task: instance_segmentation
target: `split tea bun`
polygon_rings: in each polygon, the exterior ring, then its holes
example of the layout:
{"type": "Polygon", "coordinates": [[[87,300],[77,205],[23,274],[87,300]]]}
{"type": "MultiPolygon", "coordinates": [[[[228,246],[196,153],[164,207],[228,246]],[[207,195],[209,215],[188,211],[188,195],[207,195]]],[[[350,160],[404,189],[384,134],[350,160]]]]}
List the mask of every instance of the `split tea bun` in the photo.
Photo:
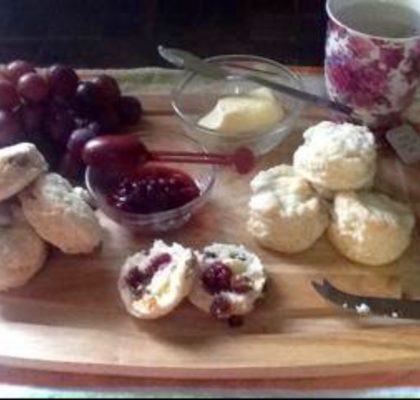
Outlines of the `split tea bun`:
{"type": "Polygon", "coordinates": [[[193,283],[195,268],[195,258],[192,250],[176,243],[168,245],[161,240],[156,240],[150,250],[138,252],[126,260],[121,270],[118,284],[120,295],[128,313],[140,319],[155,319],[165,316],[175,309],[189,294],[193,283]]]}
{"type": "Polygon", "coordinates": [[[215,243],[204,248],[202,252],[197,252],[198,266],[198,271],[189,299],[196,307],[218,319],[224,320],[237,316],[244,316],[253,310],[258,299],[262,298],[266,279],[266,274],[262,263],[258,256],[241,245],[215,243]]]}

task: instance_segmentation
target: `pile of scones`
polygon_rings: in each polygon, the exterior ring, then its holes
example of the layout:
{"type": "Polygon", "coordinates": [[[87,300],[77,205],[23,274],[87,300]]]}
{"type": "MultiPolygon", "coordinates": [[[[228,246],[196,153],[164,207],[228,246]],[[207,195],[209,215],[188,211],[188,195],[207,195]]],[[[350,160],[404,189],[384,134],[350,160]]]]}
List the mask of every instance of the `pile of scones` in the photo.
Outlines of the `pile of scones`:
{"type": "Polygon", "coordinates": [[[293,158],[293,166],[280,165],[257,174],[251,182],[252,195],[249,204],[248,232],[264,247],[284,253],[296,253],[310,248],[326,231],[330,241],[339,252],[349,259],[358,263],[369,265],[383,265],[394,261],[400,257],[410,244],[416,217],[409,206],[374,190],[373,186],[377,167],[377,154],[374,135],[365,127],[348,123],[340,124],[324,121],[304,131],[304,142],[295,152],[293,158]]]}
{"type": "Polygon", "coordinates": [[[84,254],[92,252],[100,243],[102,238],[102,229],[91,205],[86,190],[82,188],[75,188],[63,177],[55,173],[49,173],[47,164],[43,156],[32,143],[21,143],[0,149],[0,258],[1,262],[0,275],[0,290],[5,290],[25,285],[45,264],[51,245],[68,254],[84,254]]]}

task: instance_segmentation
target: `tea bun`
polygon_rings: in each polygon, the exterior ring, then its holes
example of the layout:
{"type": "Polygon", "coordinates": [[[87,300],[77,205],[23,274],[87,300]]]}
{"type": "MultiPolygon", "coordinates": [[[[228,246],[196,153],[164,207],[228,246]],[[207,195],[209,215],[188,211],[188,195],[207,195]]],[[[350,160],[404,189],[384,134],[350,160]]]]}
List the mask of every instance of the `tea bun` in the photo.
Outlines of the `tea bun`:
{"type": "Polygon", "coordinates": [[[306,130],[303,135],[305,140],[295,153],[293,163],[296,172],[309,181],[320,191],[333,191],[356,190],[371,187],[376,173],[376,161],[377,155],[374,136],[366,127],[354,125],[349,123],[339,124],[328,121],[324,121],[306,130]]]}
{"type": "Polygon", "coordinates": [[[312,246],[325,230],[329,222],[328,210],[316,192],[306,180],[296,175],[293,167],[286,165],[281,165],[261,172],[251,181],[251,187],[253,194],[249,203],[249,216],[247,227],[252,236],[264,247],[287,253],[296,253],[307,249],[312,246]]]}
{"type": "Polygon", "coordinates": [[[408,206],[394,200],[383,194],[367,192],[341,192],[336,195],[332,212],[332,222],[328,230],[328,236],[333,245],[345,256],[351,260],[368,265],[380,265],[389,263],[398,259],[410,244],[412,231],[415,224],[415,216],[408,206]]]}

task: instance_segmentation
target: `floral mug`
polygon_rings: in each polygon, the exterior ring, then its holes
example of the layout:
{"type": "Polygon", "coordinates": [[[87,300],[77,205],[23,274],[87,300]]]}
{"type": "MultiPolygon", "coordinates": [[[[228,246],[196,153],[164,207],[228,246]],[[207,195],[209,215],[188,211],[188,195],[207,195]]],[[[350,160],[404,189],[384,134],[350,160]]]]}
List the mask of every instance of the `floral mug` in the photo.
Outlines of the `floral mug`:
{"type": "Polygon", "coordinates": [[[325,68],[326,85],[329,96],[334,100],[352,106],[365,124],[373,128],[388,128],[400,123],[402,113],[412,102],[420,81],[420,1],[411,0],[327,0],[327,12],[329,17],[326,47],[325,68]]]}

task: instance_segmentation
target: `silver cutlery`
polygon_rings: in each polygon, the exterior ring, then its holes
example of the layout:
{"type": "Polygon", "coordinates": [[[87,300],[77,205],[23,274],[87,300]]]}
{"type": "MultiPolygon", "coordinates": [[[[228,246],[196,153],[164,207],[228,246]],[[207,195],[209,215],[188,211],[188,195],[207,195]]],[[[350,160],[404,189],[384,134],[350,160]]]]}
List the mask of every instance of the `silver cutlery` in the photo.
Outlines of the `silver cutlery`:
{"type": "MultiPolygon", "coordinates": [[[[355,123],[361,123],[353,108],[317,95],[291,87],[287,85],[257,76],[248,72],[239,75],[243,78],[280,92],[303,101],[315,104],[319,106],[328,108],[346,115],[355,123]]],[[[166,60],[177,67],[186,69],[213,79],[223,79],[231,75],[230,72],[212,63],[206,62],[193,54],[184,50],[171,48],[167,48],[161,45],[158,49],[159,54],[166,60]]],[[[249,71],[250,67],[244,70],[249,71]]]]}
{"type": "Polygon", "coordinates": [[[374,315],[392,318],[407,319],[420,319],[420,301],[414,300],[399,299],[380,297],[373,297],[356,295],[342,291],[333,286],[328,280],[324,279],[322,283],[312,282],[314,288],[323,298],[344,309],[355,312],[361,315],[374,315]]]}

